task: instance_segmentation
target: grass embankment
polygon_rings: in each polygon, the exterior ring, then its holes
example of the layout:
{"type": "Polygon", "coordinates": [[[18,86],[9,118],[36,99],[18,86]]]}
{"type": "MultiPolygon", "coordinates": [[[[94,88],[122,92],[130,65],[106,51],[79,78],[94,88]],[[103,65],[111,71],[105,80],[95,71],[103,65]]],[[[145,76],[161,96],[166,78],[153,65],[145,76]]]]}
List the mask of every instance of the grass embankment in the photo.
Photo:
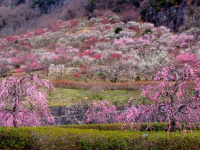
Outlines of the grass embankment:
{"type": "Polygon", "coordinates": [[[169,149],[193,149],[198,150],[200,147],[200,132],[194,129],[193,134],[189,131],[186,133],[180,132],[170,133],[162,131],[154,131],[150,132],[138,131],[112,131],[93,129],[83,129],[61,128],[57,126],[50,127],[30,127],[8,128],[4,127],[0,128],[0,148],[9,149],[49,149],[54,150],[60,149],[81,150],[100,149],[104,150],[109,149],[118,149],[122,150],[135,149],[145,150],[152,149],[156,150],[169,149]],[[147,133],[150,134],[146,137],[142,136],[147,133]]]}
{"type": "Polygon", "coordinates": [[[50,107],[57,106],[65,106],[77,103],[82,103],[80,104],[89,103],[91,104],[94,101],[102,101],[106,100],[107,101],[114,102],[128,100],[132,97],[134,98],[132,99],[138,99],[140,94],[142,94],[138,91],[134,91],[118,90],[97,91],[87,90],[68,89],[63,88],[56,88],[57,92],[53,91],[49,94],[49,105],[50,107]],[[59,100],[57,94],[59,94],[59,95],[62,100],[62,102],[59,100]]]}

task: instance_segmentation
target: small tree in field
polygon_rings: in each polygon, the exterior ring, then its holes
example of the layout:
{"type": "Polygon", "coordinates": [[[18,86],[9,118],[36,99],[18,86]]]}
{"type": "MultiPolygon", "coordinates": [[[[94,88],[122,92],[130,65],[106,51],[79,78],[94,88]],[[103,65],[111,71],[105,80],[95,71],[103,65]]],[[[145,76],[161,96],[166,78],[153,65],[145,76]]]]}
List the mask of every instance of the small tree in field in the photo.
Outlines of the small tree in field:
{"type": "Polygon", "coordinates": [[[36,75],[32,77],[28,76],[22,78],[18,78],[13,76],[5,79],[1,82],[0,87],[0,119],[1,121],[0,126],[12,126],[16,127],[23,126],[38,126],[43,124],[46,119],[48,123],[53,123],[54,119],[50,112],[48,108],[48,104],[46,98],[46,93],[49,89],[54,87],[46,80],[40,79],[36,75]]]}
{"type": "Polygon", "coordinates": [[[110,104],[110,102],[106,101],[99,103],[94,102],[92,108],[87,110],[86,115],[86,122],[89,123],[114,123],[118,122],[118,117],[119,117],[115,106],[110,104]]]}
{"type": "MultiPolygon", "coordinates": [[[[155,77],[154,81],[158,81],[156,86],[149,86],[143,87],[142,96],[148,97],[150,99],[149,103],[151,104],[141,106],[138,110],[140,114],[142,114],[148,122],[157,121],[161,122],[166,121],[164,122],[169,122],[169,126],[168,131],[174,132],[176,130],[176,126],[179,126],[179,123],[188,123],[191,125],[196,122],[200,119],[199,114],[200,116],[200,99],[199,95],[200,87],[200,81],[198,76],[193,68],[187,65],[182,66],[178,66],[166,67],[159,71],[155,77]]],[[[142,118],[144,122],[144,118],[142,118]]]]}

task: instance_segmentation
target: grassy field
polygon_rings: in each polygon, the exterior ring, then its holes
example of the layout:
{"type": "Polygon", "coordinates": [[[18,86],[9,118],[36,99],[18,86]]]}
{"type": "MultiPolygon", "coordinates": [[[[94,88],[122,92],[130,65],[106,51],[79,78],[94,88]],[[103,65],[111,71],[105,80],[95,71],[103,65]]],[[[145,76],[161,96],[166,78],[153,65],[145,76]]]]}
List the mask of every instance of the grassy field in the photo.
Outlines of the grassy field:
{"type": "Polygon", "coordinates": [[[52,91],[49,95],[49,99],[48,97],[50,107],[55,106],[65,106],[76,103],[82,103],[80,104],[89,103],[91,104],[94,100],[97,101],[104,101],[104,100],[112,102],[118,101],[129,100],[132,96],[134,100],[140,98],[140,91],[134,91],[118,90],[100,91],[82,90],[70,89],[60,88],[56,88],[57,92],[57,93],[55,91],[52,91]],[[58,92],[59,95],[62,100],[62,103],[59,99],[57,95],[58,92]]]}

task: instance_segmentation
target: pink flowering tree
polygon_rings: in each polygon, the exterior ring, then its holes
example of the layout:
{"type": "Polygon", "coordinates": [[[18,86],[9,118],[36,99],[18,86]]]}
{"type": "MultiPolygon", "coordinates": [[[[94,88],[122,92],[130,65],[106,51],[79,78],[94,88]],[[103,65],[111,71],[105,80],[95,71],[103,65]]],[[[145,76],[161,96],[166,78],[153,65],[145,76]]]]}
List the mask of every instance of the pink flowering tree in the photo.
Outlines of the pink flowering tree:
{"type": "Polygon", "coordinates": [[[89,123],[114,123],[118,122],[118,117],[119,117],[115,106],[111,104],[109,103],[111,102],[105,101],[100,103],[94,102],[92,107],[90,108],[92,109],[88,109],[86,113],[86,122],[89,123]]]}
{"type": "Polygon", "coordinates": [[[123,54],[117,53],[110,53],[112,54],[108,54],[102,55],[102,58],[100,60],[102,64],[102,65],[98,67],[98,70],[100,74],[99,77],[102,78],[100,77],[104,76],[110,80],[110,82],[116,83],[119,79],[125,78],[123,77],[128,77],[130,69],[133,65],[133,62],[129,60],[129,58],[122,55],[123,54]]]}
{"type": "Polygon", "coordinates": [[[198,56],[196,54],[189,52],[181,54],[179,54],[176,58],[177,62],[181,64],[185,64],[186,63],[194,67],[197,67],[199,65],[198,56]]]}
{"type": "Polygon", "coordinates": [[[36,70],[40,68],[39,64],[38,66],[38,61],[36,56],[32,54],[25,54],[12,58],[13,65],[14,65],[18,67],[19,67],[21,68],[17,70],[24,71],[30,75],[31,74],[36,70]]]}
{"type": "Polygon", "coordinates": [[[46,93],[47,93],[49,89],[53,88],[53,86],[47,80],[41,79],[38,78],[36,74],[32,77],[28,76],[22,78],[18,78],[13,76],[5,79],[1,82],[0,87],[0,119],[1,121],[0,126],[12,126],[16,127],[23,126],[37,126],[41,125],[46,121],[49,123],[54,123],[54,119],[50,112],[48,108],[48,103],[46,99],[46,93]]]}
{"type": "Polygon", "coordinates": [[[82,79],[87,83],[88,83],[88,79],[92,80],[95,70],[96,69],[90,66],[88,66],[82,65],[80,69],[78,71],[74,76],[77,78],[81,78],[82,79]]]}
{"type": "Polygon", "coordinates": [[[56,54],[54,55],[53,56],[53,60],[55,65],[64,64],[64,65],[66,68],[70,66],[73,66],[72,59],[73,61],[73,57],[77,55],[79,51],[78,49],[68,46],[69,47],[63,47],[61,46],[59,47],[52,52],[56,54]]]}
{"type": "Polygon", "coordinates": [[[199,120],[200,110],[200,99],[199,95],[200,87],[200,83],[198,75],[196,74],[196,70],[188,65],[180,66],[175,66],[170,67],[166,67],[157,73],[154,82],[156,82],[156,86],[150,86],[143,87],[142,96],[148,97],[150,101],[146,101],[147,105],[141,105],[138,110],[138,114],[142,114],[144,116],[140,118],[140,121],[145,121],[150,122],[154,121],[165,122],[169,122],[168,131],[172,132],[176,131],[176,127],[179,127],[179,123],[188,123],[192,125],[199,120]]]}

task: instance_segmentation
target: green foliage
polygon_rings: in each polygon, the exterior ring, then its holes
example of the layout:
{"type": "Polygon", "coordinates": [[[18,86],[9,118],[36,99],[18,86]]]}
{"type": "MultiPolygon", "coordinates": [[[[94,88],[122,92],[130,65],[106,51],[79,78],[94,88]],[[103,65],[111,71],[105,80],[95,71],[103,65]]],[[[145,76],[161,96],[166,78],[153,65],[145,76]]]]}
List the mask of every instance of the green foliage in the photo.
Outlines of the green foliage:
{"type": "Polygon", "coordinates": [[[91,0],[90,3],[94,3],[98,1],[99,0],[91,0]]]}
{"type": "Polygon", "coordinates": [[[120,12],[120,8],[117,7],[115,10],[116,13],[119,13],[120,12]]]}
{"type": "MultiPolygon", "coordinates": [[[[111,131],[126,130],[132,130],[132,129],[130,129],[130,123],[125,123],[127,124],[121,123],[115,123],[113,124],[92,124],[76,125],[60,125],[57,127],[64,128],[70,128],[87,129],[95,129],[102,130],[111,131]],[[123,125],[123,130],[122,128],[123,125]]],[[[152,129],[150,130],[153,131],[163,131],[163,130],[166,126],[167,123],[164,122],[160,123],[134,123],[133,126],[133,131],[134,129],[138,129],[139,126],[139,131],[144,131],[152,129]]]]}
{"type": "Polygon", "coordinates": [[[93,12],[95,8],[95,4],[92,2],[89,3],[89,4],[85,6],[86,10],[91,13],[93,12]]]}
{"type": "Polygon", "coordinates": [[[111,9],[113,8],[113,5],[114,1],[113,0],[109,0],[108,3],[108,8],[111,9]]]}
{"type": "Polygon", "coordinates": [[[119,32],[123,30],[121,27],[117,27],[115,30],[115,34],[121,33],[119,32]]]}
{"type": "Polygon", "coordinates": [[[160,3],[160,4],[163,8],[166,4],[167,3],[166,0],[162,0],[160,3]]]}
{"type": "Polygon", "coordinates": [[[194,10],[191,8],[190,7],[189,14],[189,15],[193,15],[194,14],[194,10]]]}
{"type": "Polygon", "coordinates": [[[198,0],[198,6],[200,6],[200,0],[198,0]]]}
{"type": "Polygon", "coordinates": [[[143,9],[140,11],[141,19],[145,20],[146,15],[148,8],[144,8],[146,9],[143,9]]]}
{"type": "Polygon", "coordinates": [[[183,1],[181,0],[175,0],[176,3],[179,4],[183,1]]]}
{"type": "Polygon", "coordinates": [[[139,7],[140,7],[140,0],[132,0],[130,1],[134,6],[139,7]]]}
{"type": "MultiPolygon", "coordinates": [[[[59,125],[56,127],[65,128],[70,128],[87,129],[94,129],[110,131],[128,130],[136,130],[134,129],[141,131],[165,131],[167,130],[166,126],[167,127],[169,123],[167,122],[154,122],[150,123],[133,123],[133,129],[130,128],[130,123],[121,123],[103,124],[92,124],[74,125],[59,125]],[[123,129],[122,127],[123,125],[123,129]]],[[[180,130],[183,131],[183,129],[184,129],[191,130],[189,129],[196,130],[200,130],[200,123],[196,123],[195,126],[189,126],[189,124],[185,124],[181,123],[179,127],[176,127],[180,130]],[[180,127],[181,125],[181,129],[180,127]]]]}
{"type": "Polygon", "coordinates": [[[34,0],[32,4],[31,3],[31,8],[35,8],[36,4],[37,5],[40,7],[44,6],[45,5],[50,5],[55,3],[55,1],[53,0],[34,0]]]}
{"type": "Polygon", "coordinates": [[[105,73],[103,72],[98,72],[97,75],[100,76],[105,75],[105,73]]]}
{"type": "Polygon", "coordinates": [[[150,3],[148,8],[151,7],[156,7],[156,3],[152,2],[150,3]]]}
{"type": "Polygon", "coordinates": [[[56,2],[53,0],[49,0],[50,5],[51,4],[54,4],[56,2]]]}
{"type": "Polygon", "coordinates": [[[153,33],[151,29],[146,29],[143,33],[142,35],[148,34],[152,34],[153,33]]]}
{"type": "Polygon", "coordinates": [[[174,5],[175,4],[171,2],[173,1],[169,0],[167,3],[168,6],[170,7],[174,5]]]}
{"type": "Polygon", "coordinates": [[[29,16],[25,15],[25,20],[29,20],[29,16]]]}
{"type": "Polygon", "coordinates": [[[141,80],[139,76],[136,76],[136,80],[141,80]]]}
{"type": "Polygon", "coordinates": [[[156,12],[157,14],[160,10],[160,8],[158,7],[156,7],[156,12]]]}
{"type": "Polygon", "coordinates": [[[199,149],[200,145],[200,135],[199,131],[192,131],[195,133],[191,134],[189,130],[185,135],[183,132],[168,133],[163,131],[156,132],[142,131],[115,131],[117,130],[109,131],[101,130],[99,125],[99,129],[84,129],[61,128],[61,126],[45,126],[43,127],[30,127],[8,128],[10,129],[4,127],[0,128],[0,147],[6,149],[77,149],[75,150],[90,149],[145,149],[143,150],[152,149],[199,149]],[[144,134],[150,134],[145,139],[143,136],[144,134]]]}

